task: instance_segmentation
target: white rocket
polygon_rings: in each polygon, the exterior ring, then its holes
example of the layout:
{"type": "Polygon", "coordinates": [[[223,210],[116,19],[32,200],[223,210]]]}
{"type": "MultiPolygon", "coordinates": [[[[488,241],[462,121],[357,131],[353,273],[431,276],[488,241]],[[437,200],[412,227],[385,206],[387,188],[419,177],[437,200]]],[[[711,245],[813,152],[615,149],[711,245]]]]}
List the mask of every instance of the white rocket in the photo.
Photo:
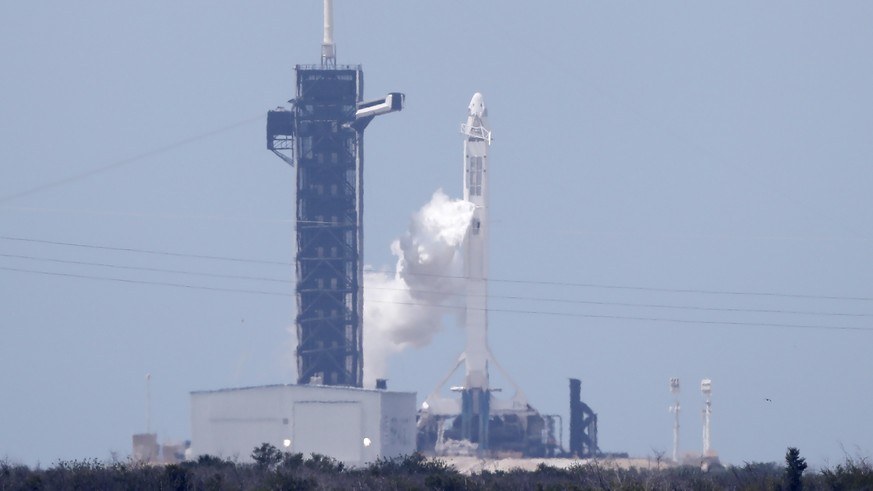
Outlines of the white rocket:
{"type": "Polygon", "coordinates": [[[464,199],[474,204],[475,208],[464,244],[465,277],[467,284],[467,306],[465,320],[466,341],[465,352],[466,377],[464,386],[468,389],[488,389],[488,361],[491,357],[487,343],[487,287],[488,265],[487,257],[489,228],[488,223],[488,152],[491,141],[491,133],[487,120],[487,111],[482,94],[477,92],[472,98],[466,122],[461,124],[461,131],[464,136],[464,199]]]}
{"type": "Polygon", "coordinates": [[[487,121],[487,111],[482,93],[475,93],[469,105],[467,119],[460,127],[463,136],[464,158],[463,198],[474,205],[474,210],[464,242],[464,277],[466,281],[466,312],[464,326],[466,337],[464,349],[453,368],[426,399],[422,406],[429,414],[450,416],[463,415],[465,411],[461,400],[441,397],[440,390],[463,362],[465,366],[464,386],[451,387],[451,391],[474,396],[479,401],[465,410],[485,415],[481,422],[487,425],[488,414],[527,414],[532,411],[523,392],[495,359],[491,353],[487,343],[488,309],[488,190],[489,149],[492,139],[491,131],[487,121]],[[515,390],[510,399],[499,399],[493,396],[494,389],[489,384],[489,366],[495,367],[515,390]]]}

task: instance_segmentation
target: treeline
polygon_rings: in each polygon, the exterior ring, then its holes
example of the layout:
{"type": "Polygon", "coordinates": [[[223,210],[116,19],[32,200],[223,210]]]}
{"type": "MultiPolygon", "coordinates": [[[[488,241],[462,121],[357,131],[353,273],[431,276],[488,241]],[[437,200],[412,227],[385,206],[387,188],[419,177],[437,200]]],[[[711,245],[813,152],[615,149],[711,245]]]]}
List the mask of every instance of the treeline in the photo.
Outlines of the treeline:
{"type": "Polygon", "coordinates": [[[815,472],[805,472],[807,464],[796,449],[788,449],[784,466],[773,463],[753,463],[705,471],[690,466],[655,469],[615,469],[595,462],[562,469],[541,465],[534,471],[483,472],[472,475],[461,474],[441,460],[425,458],[420,453],[401,458],[379,460],[363,468],[348,468],[328,456],[284,453],[265,443],[251,454],[256,463],[239,463],[205,455],[196,461],[163,466],[90,460],[61,462],[47,469],[33,469],[0,461],[0,490],[315,490],[319,489],[390,490],[715,490],[873,490],[873,470],[867,460],[848,458],[842,464],[815,472]]]}

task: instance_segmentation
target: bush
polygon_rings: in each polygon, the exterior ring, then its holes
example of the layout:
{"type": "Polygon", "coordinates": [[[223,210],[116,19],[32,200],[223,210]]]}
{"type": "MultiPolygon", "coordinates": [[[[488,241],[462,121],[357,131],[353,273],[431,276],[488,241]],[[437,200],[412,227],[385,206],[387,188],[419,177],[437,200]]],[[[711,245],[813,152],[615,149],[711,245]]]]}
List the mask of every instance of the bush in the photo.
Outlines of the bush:
{"type": "Polygon", "coordinates": [[[517,489],[525,490],[602,489],[627,490],[765,490],[788,489],[799,484],[811,489],[854,490],[873,490],[873,469],[866,458],[847,458],[845,462],[817,473],[805,472],[805,460],[789,449],[784,467],[774,463],[751,463],[717,472],[703,472],[699,467],[691,466],[654,469],[619,469],[594,462],[563,469],[541,464],[534,472],[519,470],[487,472],[465,476],[441,460],[427,458],[418,453],[390,459],[381,459],[363,468],[349,469],[333,458],[316,454],[306,458],[301,454],[283,453],[268,445],[261,445],[252,451],[261,460],[253,464],[243,464],[205,455],[196,461],[164,466],[127,462],[106,463],[94,460],[60,462],[47,469],[35,469],[0,461],[0,491],[15,490],[93,489],[108,490],[163,489],[190,490],[273,490],[352,489],[361,490],[408,489],[453,490],[457,489],[488,490],[517,489]]]}
{"type": "Polygon", "coordinates": [[[824,487],[835,490],[873,490],[873,469],[870,464],[868,459],[847,457],[845,463],[839,464],[834,469],[826,468],[822,470],[820,478],[814,480],[819,480],[823,481],[824,487]]]}
{"type": "Polygon", "coordinates": [[[436,473],[457,472],[442,460],[428,458],[418,452],[412,453],[414,454],[391,458],[380,458],[368,466],[367,471],[373,475],[384,475],[388,476],[402,474],[429,474],[436,473]]]}
{"type": "Polygon", "coordinates": [[[268,443],[262,443],[261,446],[255,448],[252,453],[251,456],[257,465],[263,468],[272,468],[279,464],[282,460],[282,452],[280,451],[274,446],[268,443]]]}
{"type": "Polygon", "coordinates": [[[793,447],[789,447],[785,455],[786,466],[784,475],[785,487],[790,491],[801,491],[803,486],[802,479],[802,475],[807,466],[804,458],[800,457],[799,450],[793,447]]]}
{"type": "Polygon", "coordinates": [[[344,464],[331,457],[313,453],[303,464],[308,468],[323,473],[341,473],[345,468],[344,464]]]}

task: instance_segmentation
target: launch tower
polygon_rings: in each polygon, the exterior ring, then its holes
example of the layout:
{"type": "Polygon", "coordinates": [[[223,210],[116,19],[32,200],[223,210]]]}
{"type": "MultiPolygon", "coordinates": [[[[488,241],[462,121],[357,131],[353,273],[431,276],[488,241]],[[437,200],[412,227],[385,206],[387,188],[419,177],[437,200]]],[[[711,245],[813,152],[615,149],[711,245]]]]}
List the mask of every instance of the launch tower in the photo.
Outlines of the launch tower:
{"type": "Polygon", "coordinates": [[[290,109],[280,107],[268,112],[266,147],[296,169],[296,316],[298,382],[361,387],[363,376],[362,336],[363,300],[363,132],[368,123],[377,115],[402,109],[404,94],[392,93],[382,99],[363,103],[363,72],[360,65],[336,65],[336,46],[333,40],[332,0],[324,0],[324,34],[320,65],[296,65],[296,97],[290,101],[290,109]]]}

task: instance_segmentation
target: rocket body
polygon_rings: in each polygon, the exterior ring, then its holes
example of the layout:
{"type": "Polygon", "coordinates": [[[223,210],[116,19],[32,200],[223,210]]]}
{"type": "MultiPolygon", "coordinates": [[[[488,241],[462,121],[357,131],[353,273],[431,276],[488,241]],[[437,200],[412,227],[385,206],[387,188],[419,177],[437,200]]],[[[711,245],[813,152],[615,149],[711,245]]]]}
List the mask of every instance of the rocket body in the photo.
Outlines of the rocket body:
{"type": "Polygon", "coordinates": [[[491,141],[491,134],[487,119],[487,111],[481,93],[476,93],[471,101],[466,122],[461,125],[464,141],[464,199],[476,205],[474,211],[464,245],[464,270],[466,283],[465,348],[465,359],[466,369],[465,388],[488,390],[488,361],[490,353],[487,343],[487,303],[488,287],[487,283],[488,269],[487,253],[489,229],[488,220],[488,169],[489,165],[488,152],[491,141]]]}
{"type": "MultiPolygon", "coordinates": [[[[456,448],[448,443],[453,440],[476,443],[476,453],[481,456],[493,456],[492,449],[516,451],[535,442],[555,441],[551,430],[546,437],[543,428],[554,428],[553,421],[540,416],[531,406],[522,391],[491,354],[487,341],[488,317],[488,253],[490,229],[488,216],[489,206],[489,151],[492,140],[483,94],[476,93],[470,103],[466,121],[461,124],[463,139],[463,198],[473,204],[473,211],[463,243],[464,274],[466,294],[466,309],[464,315],[465,348],[452,369],[423,403],[417,425],[421,429],[419,436],[432,443],[437,455],[447,454],[456,448]],[[493,367],[502,375],[500,383],[507,383],[516,390],[510,398],[495,397],[495,393],[502,390],[490,387],[489,370],[493,367]],[[451,392],[460,392],[460,399],[443,397],[441,391],[463,362],[465,370],[464,386],[451,386],[451,392]],[[525,426],[524,436],[510,437],[505,429],[519,422],[538,421],[541,425],[525,426]],[[493,448],[490,437],[492,426],[498,430],[493,448]]],[[[535,452],[541,452],[543,447],[537,443],[535,452]]]]}

